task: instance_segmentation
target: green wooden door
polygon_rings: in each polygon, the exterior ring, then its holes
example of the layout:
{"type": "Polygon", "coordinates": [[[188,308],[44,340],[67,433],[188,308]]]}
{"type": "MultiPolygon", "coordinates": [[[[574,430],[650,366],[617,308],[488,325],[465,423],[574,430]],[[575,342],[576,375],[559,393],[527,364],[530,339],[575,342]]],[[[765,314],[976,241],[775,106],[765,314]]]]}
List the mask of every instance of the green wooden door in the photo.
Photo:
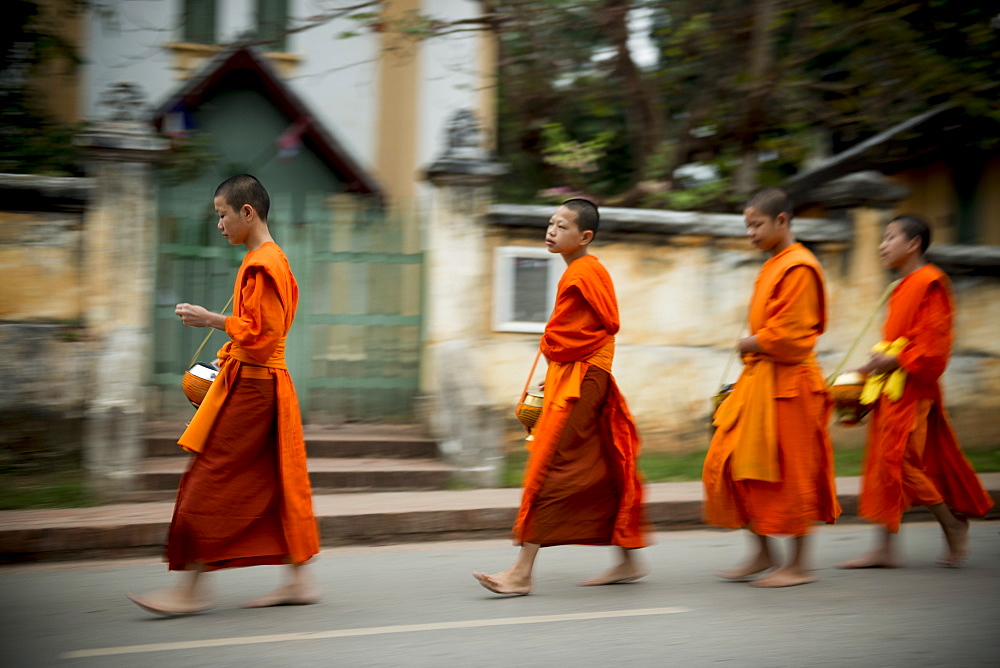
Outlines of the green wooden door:
{"type": "Polygon", "coordinates": [[[312,420],[379,420],[402,421],[413,420],[413,402],[419,390],[421,337],[422,269],[418,221],[411,217],[392,215],[378,209],[361,207],[345,198],[330,205],[331,224],[309,226],[307,273],[308,295],[299,313],[305,319],[310,357],[303,385],[308,393],[307,412],[312,420]]]}
{"type": "MultiPolygon", "coordinates": [[[[422,288],[422,257],[419,240],[419,221],[412,217],[394,216],[351,197],[329,193],[274,190],[272,194],[272,234],[287,255],[301,290],[298,312],[287,343],[287,361],[307,422],[336,423],[347,421],[412,421],[413,403],[419,389],[422,288]]],[[[153,372],[152,413],[159,418],[172,418],[191,413],[179,387],[181,376],[208,330],[183,327],[172,311],[176,303],[186,301],[219,310],[232,293],[234,279],[244,253],[243,247],[230,247],[218,236],[210,203],[205,203],[203,184],[162,189],[160,201],[160,239],[157,266],[156,304],[153,328],[153,372]]],[[[226,335],[215,331],[199,360],[211,361],[226,335]]]]}
{"type": "MultiPolygon", "coordinates": [[[[159,198],[160,227],[153,343],[153,389],[149,406],[154,416],[191,415],[178,383],[206,331],[182,327],[172,310],[177,302],[192,302],[217,311],[228,299],[245,250],[229,246],[219,235],[211,200],[216,186],[229,175],[246,172],[259,177],[272,199],[268,220],[271,235],[286,254],[300,287],[299,307],[285,353],[305,418],[315,422],[341,422],[347,420],[410,420],[419,382],[420,319],[422,282],[419,223],[415,217],[393,216],[364,199],[343,195],[344,185],[325,163],[307,147],[287,161],[278,157],[274,141],[290,124],[266,96],[252,89],[222,90],[192,112],[196,127],[207,143],[206,153],[215,159],[190,166],[192,171],[171,182],[162,174],[159,198]]],[[[200,359],[210,361],[226,335],[216,332],[200,359]]]]}

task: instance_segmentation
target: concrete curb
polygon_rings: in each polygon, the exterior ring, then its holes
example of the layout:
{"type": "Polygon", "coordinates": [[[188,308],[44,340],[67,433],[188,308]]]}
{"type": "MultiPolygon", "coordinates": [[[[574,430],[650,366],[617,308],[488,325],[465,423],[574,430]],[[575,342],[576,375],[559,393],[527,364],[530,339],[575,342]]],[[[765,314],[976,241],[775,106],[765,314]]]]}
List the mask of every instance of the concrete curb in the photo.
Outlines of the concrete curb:
{"type": "MultiPolygon", "coordinates": [[[[323,546],[328,546],[507,537],[520,503],[520,489],[477,489],[458,491],[394,492],[318,495],[313,498],[323,546]]],[[[0,511],[0,563],[116,558],[161,554],[172,512],[173,502],[152,502],[57,510],[0,511]]],[[[657,530],[691,529],[701,526],[701,482],[653,483],[646,486],[647,517],[657,530]]],[[[840,522],[855,522],[859,478],[837,478],[838,495],[844,511],[840,522]]],[[[981,474],[980,478],[994,499],[1000,499],[1000,473],[981,474]]],[[[924,509],[908,512],[906,520],[924,520],[930,517],[924,509]]],[[[1000,519],[1000,509],[993,508],[986,519],[1000,519]]]]}

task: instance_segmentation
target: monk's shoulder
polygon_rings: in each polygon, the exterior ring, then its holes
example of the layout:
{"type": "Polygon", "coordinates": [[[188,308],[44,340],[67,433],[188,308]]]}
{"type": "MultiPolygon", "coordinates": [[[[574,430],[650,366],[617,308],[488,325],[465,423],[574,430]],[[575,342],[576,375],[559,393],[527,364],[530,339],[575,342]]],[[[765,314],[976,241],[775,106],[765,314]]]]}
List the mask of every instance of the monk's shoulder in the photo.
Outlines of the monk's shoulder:
{"type": "Polygon", "coordinates": [[[610,274],[601,262],[595,256],[587,255],[569,264],[564,274],[564,282],[568,285],[575,285],[585,292],[589,289],[607,288],[612,286],[610,274]]]}
{"type": "Polygon", "coordinates": [[[762,275],[766,282],[770,282],[776,285],[781,284],[790,273],[794,272],[809,271],[821,285],[824,281],[822,267],[814,254],[800,243],[796,243],[793,247],[773,259],[773,264],[765,269],[762,275]]]}
{"type": "Polygon", "coordinates": [[[930,286],[941,286],[946,288],[950,286],[950,280],[947,274],[941,268],[931,263],[927,263],[918,271],[924,282],[930,286]]]}
{"type": "Polygon", "coordinates": [[[822,267],[818,259],[812,251],[799,242],[795,243],[787,257],[786,261],[788,270],[798,266],[807,266],[822,275],[822,267]]]}
{"type": "Polygon", "coordinates": [[[247,260],[251,265],[260,266],[265,266],[277,263],[287,262],[285,255],[279,246],[272,241],[264,244],[258,249],[248,252],[247,256],[247,260]]]}
{"type": "Polygon", "coordinates": [[[938,290],[949,291],[951,283],[946,273],[933,264],[926,264],[901,279],[894,292],[901,295],[905,295],[911,298],[922,298],[938,290]]]}
{"type": "Polygon", "coordinates": [[[920,282],[918,288],[923,298],[934,298],[946,301],[950,303],[952,300],[952,284],[947,274],[937,266],[932,264],[927,264],[915,273],[919,274],[920,282]]]}
{"type": "Polygon", "coordinates": [[[286,274],[291,274],[289,262],[280,247],[272,241],[265,244],[260,248],[247,254],[244,264],[249,271],[261,271],[276,279],[286,274]]]}

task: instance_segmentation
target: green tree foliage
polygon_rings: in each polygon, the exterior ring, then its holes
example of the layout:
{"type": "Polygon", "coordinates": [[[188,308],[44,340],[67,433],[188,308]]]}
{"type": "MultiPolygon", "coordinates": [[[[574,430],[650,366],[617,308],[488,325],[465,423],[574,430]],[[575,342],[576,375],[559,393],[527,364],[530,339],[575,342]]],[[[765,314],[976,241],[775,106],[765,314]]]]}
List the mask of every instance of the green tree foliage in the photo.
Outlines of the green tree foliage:
{"type": "MultiPolygon", "coordinates": [[[[79,127],[58,123],[45,111],[35,87],[36,77],[43,66],[57,60],[74,68],[78,63],[76,52],[45,20],[45,4],[37,0],[4,0],[4,20],[0,29],[0,162],[0,172],[60,175],[77,175],[81,173],[77,152],[72,142],[79,127]]],[[[52,0],[48,7],[54,11],[72,13],[81,9],[79,0],[52,0]]]]}
{"type": "Polygon", "coordinates": [[[939,1],[912,2],[872,0],[496,0],[489,9],[500,40],[500,154],[514,169],[503,196],[530,201],[538,191],[561,186],[584,190],[610,204],[728,209],[754,186],[779,182],[811,158],[840,150],[945,101],[963,107],[968,114],[1000,116],[1000,90],[996,76],[1000,62],[1000,11],[986,4],[939,1]],[[567,134],[557,144],[599,148],[595,171],[571,173],[551,159],[552,145],[545,132],[555,124],[567,134]],[[642,30],[656,47],[656,64],[638,66],[630,39],[642,30]],[[695,163],[716,175],[709,183],[676,178],[677,168],[695,163]]]}

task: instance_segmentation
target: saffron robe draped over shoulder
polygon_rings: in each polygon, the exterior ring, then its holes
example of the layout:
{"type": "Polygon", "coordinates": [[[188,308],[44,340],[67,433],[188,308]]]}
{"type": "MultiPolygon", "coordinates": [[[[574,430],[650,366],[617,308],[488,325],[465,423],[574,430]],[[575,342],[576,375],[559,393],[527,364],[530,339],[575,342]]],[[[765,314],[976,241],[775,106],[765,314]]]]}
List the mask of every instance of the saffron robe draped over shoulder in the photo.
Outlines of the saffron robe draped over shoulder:
{"type": "Polygon", "coordinates": [[[704,502],[703,513],[706,523],[727,528],[748,527],[759,535],[807,535],[813,522],[833,523],[841,512],[835,490],[832,447],[827,428],[831,406],[813,349],[826,326],[823,271],[813,254],[797,242],[766,261],[757,277],[749,313],[749,327],[764,352],[745,355],[743,370],[730,396],[717,409],[713,423],[716,427],[703,468],[704,502]]]}
{"type": "Polygon", "coordinates": [[[178,444],[196,454],[181,482],[167,546],[167,555],[171,569],[182,569],[191,561],[221,567],[276,563],[304,563],[319,551],[318,531],[313,512],[299,404],[284,358],[285,339],[294,319],[298,301],[298,288],[284,253],[271,241],[246,254],[236,279],[233,314],[225,319],[225,330],[231,339],[217,352],[222,368],[178,444]]]}
{"type": "Polygon", "coordinates": [[[559,282],[555,306],[541,341],[541,350],[549,362],[546,375],[542,415],[535,427],[524,478],[524,492],[512,535],[518,541],[544,545],[573,544],[614,545],[634,549],[645,545],[642,513],[642,486],[636,463],[640,445],[635,423],[611,372],[614,349],[614,336],[620,328],[617,303],[610,275],[595,257],[586,255],[570,263],[559,282]]]}
{"type": "Polygon", "coordinates": [[[904,338],[906,342],[896,359],[906,374],[902,396],[894,401],[883,394],[876,400],[869,427],[859,504],[859,515],[870,521],[884,525],[891,532],[897,532],[903,514],[910,506],[943,503],[962,515],[981,517],[994,505],[959,446],[944,407],[939,381],[947,365],[953,341],[953,309],[950,281],[937,266],[926,264],[902,279],[889,298],[887,317],[883,327],[883,340],[891,342],[904,338]]]}

